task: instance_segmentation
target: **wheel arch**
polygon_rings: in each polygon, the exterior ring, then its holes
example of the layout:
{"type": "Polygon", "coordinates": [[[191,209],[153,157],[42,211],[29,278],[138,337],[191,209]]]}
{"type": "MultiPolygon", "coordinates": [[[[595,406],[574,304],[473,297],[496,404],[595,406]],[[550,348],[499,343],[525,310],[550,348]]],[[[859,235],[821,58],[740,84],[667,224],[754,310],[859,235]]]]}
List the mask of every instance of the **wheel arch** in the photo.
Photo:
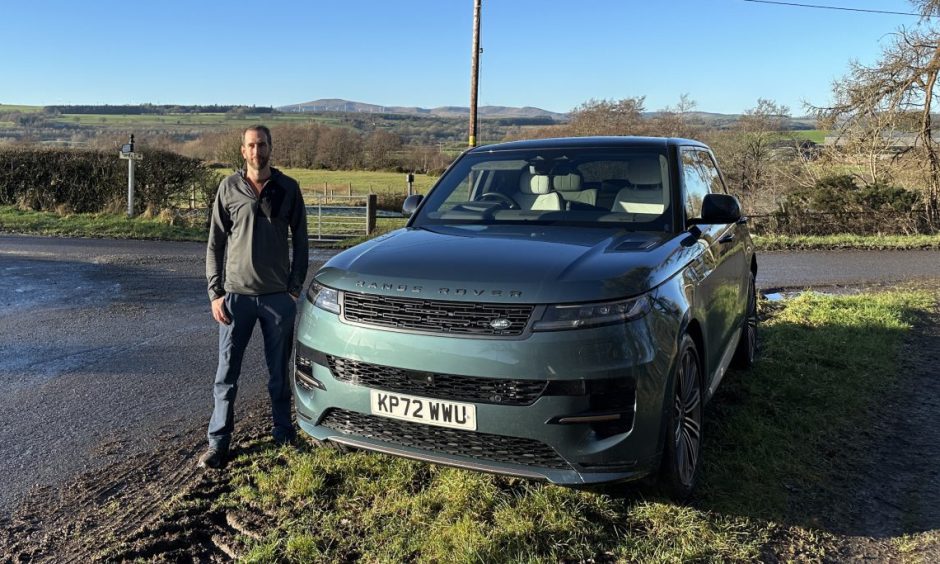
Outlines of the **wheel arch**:
{"type": "MultiPolygon", "coordinates": [[[[701,388],[704,394],[706,389],[704,380],[705,376],[704,345],[704,335],[699,321],[692,316],[690,311],[686,311],[675,337],[676,339],[675,345],[677,353],[681,350],[681,346],[684,336],[688,334],[694,343],[701,368],[699,376],[701,388]]],[[[679,360],[679,354],[677,354],[669,370],[669,377],[664,388],[664,393],[662,398],[661,409],[659,438],[657,450],[657,455],[661,461],[666,438],[668,416],[666,411],[672,409],[672,398],[675,391],[675,380],[674,376],[679,360]]]]}

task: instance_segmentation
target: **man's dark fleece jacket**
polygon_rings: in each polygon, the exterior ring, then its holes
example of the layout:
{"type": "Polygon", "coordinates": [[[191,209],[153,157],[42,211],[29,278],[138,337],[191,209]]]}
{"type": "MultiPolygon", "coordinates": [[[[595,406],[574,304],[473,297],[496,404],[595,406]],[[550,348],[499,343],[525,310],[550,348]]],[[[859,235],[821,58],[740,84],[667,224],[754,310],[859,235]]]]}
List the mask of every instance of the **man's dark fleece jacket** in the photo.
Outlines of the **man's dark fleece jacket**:
{"type": "Polygon", "coordinates": [[[308,244],[306,211],[299,186],[295,180],[272,168],[272,174],[258,197],[241,171],[226,178],[220,184],[213,208],[207,250],[206,270],[210,300],[224,296],[228,292],[249,295],[261,295],[288,291],[299,296],[308,269],[308,244]],[[292,257],[289,246],[293,249],[292,257]]]}

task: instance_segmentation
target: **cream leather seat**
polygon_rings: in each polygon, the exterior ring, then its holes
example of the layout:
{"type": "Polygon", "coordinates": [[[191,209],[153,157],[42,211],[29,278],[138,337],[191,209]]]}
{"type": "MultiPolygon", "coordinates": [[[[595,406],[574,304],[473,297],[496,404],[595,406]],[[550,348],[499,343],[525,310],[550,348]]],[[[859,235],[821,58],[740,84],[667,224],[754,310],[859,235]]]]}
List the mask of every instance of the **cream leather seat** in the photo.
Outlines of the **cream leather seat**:
{"type": "Polygon", "coordinates": [[[598,190],[595,188],[582,190],[581,175],[573,173],[565,175],[557,175],[552,178],[552,184],[557,193],[567,202],[575,202],[585,204],[592,206],[596,205],[598,190]]]}
{"type": "Polygon", "coordinates": [[[534,175],[525,170],[521,175],[519,190],[513,197],[523,210],[534,210],[557,211],[564,209],[564,203],[562,197],[556,192],[552,191],[549,175],[534,175]]]}
{"type": "Polygon", "coordinates": [[[633,213],[658,215],[664,212],[666,204],[662,181],[662,171],[658,158],[645,158],[631,161],[627,179],[631,185],[618,191],[612,207],[612,211],[633,213]]]}

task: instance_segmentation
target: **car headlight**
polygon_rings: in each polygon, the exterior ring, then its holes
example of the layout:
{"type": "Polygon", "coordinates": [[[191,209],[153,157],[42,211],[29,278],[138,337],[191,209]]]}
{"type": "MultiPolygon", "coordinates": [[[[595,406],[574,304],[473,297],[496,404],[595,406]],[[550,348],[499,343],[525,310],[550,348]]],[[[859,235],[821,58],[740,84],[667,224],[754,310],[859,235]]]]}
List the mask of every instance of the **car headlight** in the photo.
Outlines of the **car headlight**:
{"type": "Polygon", "coordinates": [[[339,291],[314,283],[309,288],[307,294],[307,299],[317,307],[335,314],[339,315],[341,311],[339,300],[339,291]]]}
{"type": "Polygon", "coordinates": [[[651,310],[652,300],[647,293],[637,298],[600,303],[553,305],[547,307],[541,319],[534,324],[533,331],[548,331],[576,329],[621,323],[642,317],[651,310]]]}

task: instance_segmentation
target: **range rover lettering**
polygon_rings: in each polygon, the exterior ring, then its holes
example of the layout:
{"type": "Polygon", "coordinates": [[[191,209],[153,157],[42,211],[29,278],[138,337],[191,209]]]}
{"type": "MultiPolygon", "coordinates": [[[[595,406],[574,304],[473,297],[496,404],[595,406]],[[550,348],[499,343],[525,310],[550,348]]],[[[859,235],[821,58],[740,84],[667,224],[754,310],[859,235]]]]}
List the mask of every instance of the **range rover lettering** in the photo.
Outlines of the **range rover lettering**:
{"type": "Polygon", "coordinates": [[[699,142],[684,139],[596,137],[511,142],[471,149],[459,157],[425,196],[410,196],[403,207],[411,216],[406,226],[338,254],[317,271],[301,309],[292,379],[300,428],[317,440],[460,467],[575,485],[635,479],[656,473],[676,498],[684,498],[692,492],[701,463],[703,409],[731,364],[750,367],[757,348],[756,256],[739,204],[728,192],[710,149],[699,142]]]}

